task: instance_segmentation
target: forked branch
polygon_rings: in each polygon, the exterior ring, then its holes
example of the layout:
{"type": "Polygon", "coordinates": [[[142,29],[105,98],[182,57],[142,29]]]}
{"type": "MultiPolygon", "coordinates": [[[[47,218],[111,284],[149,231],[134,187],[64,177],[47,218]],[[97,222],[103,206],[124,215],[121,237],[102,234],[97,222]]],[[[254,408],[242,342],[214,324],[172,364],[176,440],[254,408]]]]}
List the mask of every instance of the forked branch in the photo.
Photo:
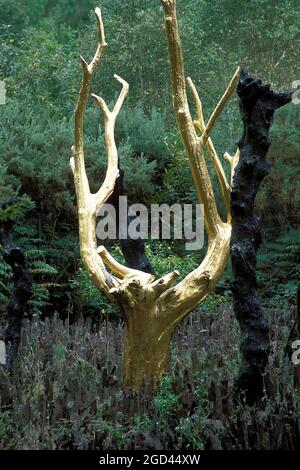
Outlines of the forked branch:
{"type": "Polygon", "coordinates": [[[186,91],[186,83],[176,13],[176,0],[161,0],[165,13],[165,19],[171,68],[174,108],[178,126],[190,164],[192,176],[199,199],[204,208],[205,225],[208,241],[208,247],[206,255],[199,267],[189,274],[180,282],[172,287],[179,274],[176,270],[156,280],[153,275],[124,266],[113,258],[103,246],[97,248],[96,229],[96,218],[98,211],[112,193],[118,176],[118,155],[114,134],[116,120],[128,91],[128,84],[116,74],[115,78],[123,86],[113,110],[111,112],[102,97],[92,95],[104,116],[105,137],[108,159],[106,176],[102,185],[96,194],[91,194],[85,169],[83,143],[83,115],[89,94],[91,80],[106,45],[100,9],[95,10],[98,29],[98,48],[90,65],[82,58],[83,78],[75,113],[75,143],[71,160],[77,196],[81,255],[92,281],[96,287],[120,305],[124,318],[124,344],[125,384],[137,389],[145,375],[153,387],[163,372],[167,362],[169,345],[172,333],[180,321],[210,293],[224,270],[228,258],[231,225],[222,221],[219,214],[214,193],[205,160],[204,147],[208,148],[219,179],[226,207],[228,208],[229,186],[223,169],[211,140],[210,134],[235,85],[236,75],[233,79],[206,126],[203,118],[201,102],[191,81],[189,82],[195,99],[198,112],[198,128],[203,136],[199,138],[189,108],[186,91]]]}
{"type": "Polygon", "coordinates": [[[234,156],[231,156],[229,153],[225,152],[224,157],[229,163],[230,164],[231,172],[231,177],[230,182],[231,188],[233,183],[233,178],[235,170],[236,167],[239,161],[240,155],[240,150],[238,147],[234,156]]]}
{"type": "Polygon", "coordinates": [[[176,15],[175,2],[169,1],[162,1],[165,11],[165,19],[168,43],[169,47],[169,55],[171,66],[171,73],[173,93],[173,102],[178,128],[181,134],[184,145],[189,161],[196,191],[197,191],[200,201],[204,206],[205,221],[208,237],[212,237],[216,235],[221,221],[217,208],[214,193],[204,158],[203,149],[199,142],[193,123],[190,112],[186,93],[186,89],[184,69],[176,15]]]}
{"type": "Polygon", "coordinates": [[[83,150],[83,119],[84,109],[86,105],[89,95],[90,85],[93,75],[100,60],[107,44],[105,40],[105,35],[101,12],[100,8],[96,8],[95,11],[98,33],[98,42],[97,49],[91,62],[90,61],[89,65],[81,55],[81,63],[83,70],[83,78],[75,112],[75,151],[76,153],[83,150]]]}
{"type": "Polygon", "coordinates": [[[203,134],[201,138],[204,144],[208,139],[216,121],[235,90],[237,85],[240,73],[240,67],[238,67],[230,82],[225,91],[218,104],[212,114],[209,120],[207,125],[204,130],[203,134]]]}
{"type": "Polygon", "coordinates": [[[173,101],[178,126],[190,164],[193,177],[200,200],[204,206],[205,225],[208,238],[208,248],[206,256],[200,266],[174,287],[167,290],[159,299],[160,309],[170,329],[174,328],[186,314],[198,305],[214,287],[225,267],[228,257],[231,228],[228,217],[228,223],[222,222],[219,215],[211,182],[204,157],[203,147],[205,144],[208,149],[217,173],[226,207],[229,213],[229,194],[230,188],[220,161],[210,138],[211,131],[217,119],[232,93],[237,83],[239,70],[237,70],[206,126],[204,121],[201,101],[191,79],[188,83],[192,90],[196,104],[198,117],[196,124],[202,134],[202,138],[198,138],[190,112],[186,92],[185,77],[176,11],[176,0],[161,0],[164,11],[172,81],[173,101]]]}
{"type": "Polygon", "coordinates": [[[85,168],[84,153],[83,122],[84,111],[89,95],[91,81],[106,46],[104,27],[100,9],[96,7],[95,11],[98,33],[98,42],[97,49],[92,60],[89,65],[82,56],[81,61],[83,72],[83,77],[75,112],[74,123],[75,144],[72,148],[73,156],[70,162],[73,173],[77,197],[81,255],[86,266],[90,277],[95,286],[102,290],[108,295],[110,288],[119,286],[118,278],[106,271],[104,260],[97,254],[96,221],[97,212],[113,192],[116,180],[119,174],[118,165],[118,155],[114,137],[114,131],[115,123],[129,89],[127,82],[115,74],[114,78],[123,86],[112,113],[104,100],[96,95],[92,95],[104,114],[105,137],[108,159],[107,172],[103,183],[96,194],[91,194],[85,168]]]}
{"type": "Polygon", "coordinates": [[[105,135],[105,139],[108,156],[108,162],[106,176],[104,181],[101,187],[95,196],[96,200],[96,213],[100,209],[101,205],[105,203],[114,190],[115,182],[119,175],[118,162],[118,153],[115,141],[114,133],[116,120],[123,104],[129,89],[129,86],[127,82],[117,75],[113,76],[123,86],[118,99],[112,112],[108,108],[104,100],[100,97],[94,94],[92,96],[104,115],[105,135]]]}
{"type": "MultiPolygon", "coordinates": [[[[211,138],[209,136],[205,142],[206,147],[214,168],[216,172],[221,189],[223,200],[228,214],[230,214],[230,187],[227,180],[223,167],[220,161],[216,150],[211,138]]],[[[195,100],[198,119],[194,121],[194,124],[199,131],[203,135],[206,126],[202,112],[202,104],[194,84],[189,77],[187,80],[193,94],[195,100]]]]}

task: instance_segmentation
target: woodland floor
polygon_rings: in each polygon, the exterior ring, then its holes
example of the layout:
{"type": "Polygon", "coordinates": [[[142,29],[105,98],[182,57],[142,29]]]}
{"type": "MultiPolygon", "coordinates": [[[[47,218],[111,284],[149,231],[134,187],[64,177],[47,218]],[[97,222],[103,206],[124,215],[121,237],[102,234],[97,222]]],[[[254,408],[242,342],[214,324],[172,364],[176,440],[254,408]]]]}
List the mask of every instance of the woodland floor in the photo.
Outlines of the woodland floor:
{"type": "Polygon", "coordinates": [[[173,339],[168,369],[156,394],[152,396],[146,383],[138,395],[122,388],[122,359],[123,339],[122,324],[107,322],[92,326],[90,321],[80,321],[70,325],[56,317],[43,321],[34,319],[26,321],[23,331],[20,357],[9,379],[2,370],[0,378],[1,404],[0,415],[0,449],[222,449],[300,449],[300,372],[283,353],[292,324],[294,311],[268,310],[272,332],[272,349],[269,368],[266,378],[266,392],[262,404],[256,408],[249,408],[242,402],[235,401],[231,389],[237,371],[239,360],[238,344],[239,332],[231,306],[220,307],[215,313],[194,312],[180,327],[173,339]]]}

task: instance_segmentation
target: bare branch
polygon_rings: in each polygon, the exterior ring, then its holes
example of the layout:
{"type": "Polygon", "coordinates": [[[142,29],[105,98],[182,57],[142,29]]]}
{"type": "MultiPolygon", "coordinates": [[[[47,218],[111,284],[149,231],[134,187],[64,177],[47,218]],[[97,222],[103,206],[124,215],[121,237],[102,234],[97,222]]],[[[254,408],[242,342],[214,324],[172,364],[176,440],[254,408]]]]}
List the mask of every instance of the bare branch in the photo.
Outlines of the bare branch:
{"type": "Polygon", "coordinates": [[[91,95],[104,114],[105,138],[108,157],[108,161],[107,170],[104,182],[98,192],[94,196],[95,199],[96,213],[99,209],[106,201],[113,192],[115,184],[115,182],[119,175],[118,162],[118,153],[114,135],[115,123],[124,101],[128,93],[129,87],[127,82],[117,75],[113,76],[118,82],[122,84],[122,88],[113,111],[111,113],[105,102],[102,98],[94,94],[91,95]]]}
{"type": "MultiPolygon", "coordinates": [[[[230,185],[229,185],[222,165],[217,154],[216,150],[210,137],[206,141],[206,147],[210,156],[218,178],[225,206],[226,207],[228,216],[230,212],[230,185]]],[[[199,96],[195,86],[191,78],[187,77],[187,82],[192,92],[195,102],[197,115],[198,119],[194,121],[194,125],[198,128],[202,135],[205,130],[205,123],[203,115],[202,104],[199,96]]]]}
{"type": "Polygon", "coordinates": [[[179,271],[175,271],[166,275],[152,283],[151,286],[155,293],[156,298],[157,298],[161,295],[175,282],[179,275],[179,271]]]}
{"type": "Polygon", "coordinates": [[[96,103],[100,108],[104,114],[104,118],[108,121],[110,121],[114,124],[124,102],[129,90],[129,84],[123,79],[122,78],[115,74],[114,77],[118,82],[122,84],[122,89],[112,112],[111,113],[106,103],[103,98],[98,96],[99,95],[93,94],[91,95],[94,99],[96,103]]]}
{"type": "Polygon", "coordinates": [[[129,268],[121,264],[113,258],[113,256],[108,252],[104,246],[98,246],[97,252],[103,261],[111,270],[113,272],[121,279],[132,277],[138,277],[147,283],[154,279],[154,276],[150,274],[144,272],[129,268]]]}
{"type": "Polygon", "coordinates": [[[81,88],[79,95],[75,112],[75,152],[77,155],[79,151],[83,153],[83,117],[84,109],[86,105],[88,99],[91,80],[93,75],[102,55],[107,44],[105,40],[104,26],[102,20],[100,8],[96,8],[95,11],[96,18],[98,31],[98,42],[97,49],[91,62],[88,64],[82,56],[80,57],[83,70],[83,78],[81,88]]]}
{"type": "MultiPolygon", "coordinates": [[[[111,288],[118,286],[118,282],[110,275],[106,272],[104,264],[101,258],[97,255],[96,230],[96,200],[95,195],[91,195],[85,167],[83,140],[83,120],[84,110],[88,99],[91,81],[97,65],[107,44],[105,40],[104,26],[102,20],[100,8],[96,8],[95,11],[98,33],[98,42],[97,49],[92,60],[89,65],[82,56],[81,63],[83,71],[83,78],[75,111],[74,120],[74,127],[75,143],[71,150],[73,155],[70,161],[71,168],[73,172],[77,198],[81,256],[86,267],[91,280],[96,287],[102,290],[108,295],[111,288]]],[[[106,192],[112,191],[115,180],[119,174],[111,170],[112,164],[108,172],[109,176],[112,175],[112,181],[109,185],[107,180],[103,183],[110,188],[106,188],[106,192]]]]}
{"type": "Polygon", "coordinates": [[[201,140],[204,144],[207,139],[208,139],[216,121],[233,93],[236,88],[238,81],[240,73],[240,67],[238,67],[230,82],[225,91],[218,104],[212,114],[204,131],[202,137],[201,135],[201,140]]]}
{"type": "Polygon", "coordinates": [[[222,222],[219,215],[212,186],[204,157],[203,149],[199,142],[192,120],[187,99],[184,68],[176,12],[176,1],[172,0],[162,0],[162,4],[165,12],[165,21],[171,69],[171,73],[173,94],[173,103],[177,121],[178,128],[181,134],[187,156],[188,156],[192,175],[197,193],[201,202],[204,206],[205,222],[207,233],[209,238],[214,236],[219,232],[219,227],[222,222]]]}
{"type": "MultiPolygon", "coordinates": [[[[173,102],[178,126],[189,160],[196,189],[204,206],[205,225],[208,238],[208,249],[204,259],[198,268],[186,276],[179,284],[166,290],[158,299],[158,316],[162,318],[165,325],[165,333],[173,330],[182,318],[206,298],[213,288],[224,270],[229,254],[229,248],[231,229],[229,222],[223,223],[220,218],[217,208],[214,194],[204,158],[203,149],[203,143],[207,145],[214,163],[223,192],[227,208],[229,213],[229,189],[225,174],[211,141],[207,143],[211,129],[234,89],[238,75],[237,71],[211,117],[206,128],[204,122],[201,102],[195,89],[191,87],[195,98],[198,116],[199,126],[204,135],[202,141],[198,138],[193,121],[191,117],[186,94],[185,79],[182,55],[176,15],[176,0],[161,0],[164,9],[167,38],[171,68],[173,96],[173,102]]],[[[190,87],[193,82],[189,81],[190,87]]]]}
{"type": "Polygon", "coordinates": [[[232,187],[234,172],[239,160],[240,154],[240,149],[238,148],[234,156],[230,156],[227,152],[224,154],[224,158],[230,163],[231,169],[231,185],[232,187]]]}
{"type": "Polygon", "coordinates": [[[113,114],[115,118],[116,119],[120,111],[126,97],[129,90],[129,85],[126,81],[116,74],[115,73],[114,77],[118,82],[122,84],[122,89],[118,99],[115,105],[113,112],[113,114]]]}
{"type": "Polygon", "coordinates": [[[105,38],[104,24],[103,23],[102,18],[101,11],[99,7],[96,7],[95,10],[96,19],[97,23],[98,35],[98,46],[95,54],[92,61],[91,62],[88,67],[91,75],[93,74],[95,69],[97,65],[100,60],[102,53],[104,49],[107,45],[105,38]]]}
{"type": "Polygon", "coordinates": [[[217,282],[224,270],[228,259],[231,230],[230,224],[225,224],[220,228],[219,235],[212,240],[209,244],[207,252],[200,266],[190,273],[181,281],[175,286],[170,288],[159,297],[158,302],[159,315],[166,319],[169,329],[175,328],[180,321],[191,311],[205,299],[214,288],[217,282]]]}
{"type": "Polygon", "coordinates": [[[104,99],[101,97],[95,94],[91,94],[91,95],[96,103],[103,113],[105,120],[108,121],[111,117],[111,113],[104,99]]]}

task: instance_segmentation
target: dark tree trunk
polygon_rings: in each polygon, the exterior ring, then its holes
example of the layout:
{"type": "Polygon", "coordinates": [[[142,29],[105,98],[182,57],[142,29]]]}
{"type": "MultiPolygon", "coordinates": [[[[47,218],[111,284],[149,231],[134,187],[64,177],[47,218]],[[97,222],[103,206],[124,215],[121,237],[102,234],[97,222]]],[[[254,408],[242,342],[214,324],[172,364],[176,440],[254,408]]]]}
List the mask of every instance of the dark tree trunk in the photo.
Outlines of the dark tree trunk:
{"type": "Polygon", "coordinates": [[[270,165],[266,160],[266,155],[271,142],[269,137],[269,133],[273,120],[274,113],[277,109],[291,101],[291,93],[275,93],[271,90],[269,85],[263,85],[261,81],[253,78],[243,71],[238,84],[237,91],[240,101],[240,110],[244,127],[243,135],[239,143],[240,153],[240,159],[235,171],[231,196],[232,231],[231,244],[231,259],[233,271],[232,289],[235,315],[239,323],[241,331],[241,362],[239,374],[235,384],[236,394],[244,393],[248,403],[252,404],[262,398],[264,381],[263,376],[268,360],[270,345],[268,320],[260,305],[256,295],[256,252],[262,241],[259,226],[259,221],[254,212],[255,198],[261,182],[270,170],[270,165]]]}
{"type": "MultiPolygon", "coordinates": [[[[143,239],[137,239],[135,240],[127,238],[129,239],[120,239],[119,241],[122,252],[126,263],[128,267],[142,271],[147,273],[154,274],[154,270],[148,258],[145,253],[145,243],[143,239]]],[[[119,218],[119,197],[125,195],[124,192],[123,179],[124,181],[124,171],[120,169],[120,175],[116,182],[114,191],[110,198],[106,202],[111,204],[115,207],[116,211],[116,219],[118,224],[119,218]]],[[[129,216],[127,222],[127,227],[134,218],[135,217],[129,216]]],[[[117,228],[117,234],[118,232],[118,226],[117,228]]]]}
{"type": "MultiPolygon", "coordinates": [[[[21,249],[14,244],[11,238],[11,232],[13,223],[10,221],[3,221],[0,226],[0,241],[5,250],[4,259],[11,267],[13,275],[13,288],[7,310],[8,327],[5,333],[6,361],[6,368],[10,368],[17,354],[20,341],[22,321],[28,300],[32,297],[33,293],[32,281],[32,277],[29,270],[28,261],[21,249]]],[[[10,205],[15,203],[15,200],[10,200],[2,205],[2,209],[6,209],[10,205]]]]}

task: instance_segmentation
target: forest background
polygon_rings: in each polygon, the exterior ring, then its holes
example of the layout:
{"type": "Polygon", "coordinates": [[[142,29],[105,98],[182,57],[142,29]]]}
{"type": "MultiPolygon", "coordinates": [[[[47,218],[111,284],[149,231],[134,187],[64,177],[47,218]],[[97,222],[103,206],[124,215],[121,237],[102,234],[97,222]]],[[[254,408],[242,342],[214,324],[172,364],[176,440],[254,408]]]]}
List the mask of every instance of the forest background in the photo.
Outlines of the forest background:
{"type": "MultiPolygon", "coordinates": [[[[28,318],[58,318],[72,322],[92,319],[93,324],[101,324],[104,318],[119,324],[120,313],[92,286],[80,261],[75,191],[69,161],[73,139],[73,114],[81,80],[80,53],[89,60],[95,48],[94,0],[0,0],[0,79],[6,84],[6,103],[0,106],[0,202],[17,196],[20,200],[7,210],[0,210],[0,220],[13,219],[16,240],[26,251],[34,279],[34,297],[30,300],[27,314],[28,318]]],[[[108,47],[92,85],[92,91],[112,103],[117,95],[113,74],[121,75],[130,85],[129,95],[117,123],[116,134],[121,166],[125,173],[125,189],[130,202],[150,203],[197,203],[188,165],[178,133],[173,112],[167,48],[160,0],[102,0],[98,3],[103,12],[108,47]]],[[[178,2],[178,14],[187,75],[193,78],[202,100],[207,120],[238,64],[267,83],[278,91],[289,91],[300,76],[299,63],[299,0],[185,0],[178,2]]],[[[288,315],[295,305],[297,284],[299,276],[300,239],[299,216],[300,200],[299,133],[300,105],[290,104],[276,113],[268,159],[272,168],[257,197],[256,210],[261,219],[264,243],[258,254],[258,288],[262,304],[270,309],[280,309],[288,315]]],[[[182,241],[147,242],[146,251],[158,276],[176,269],[184,276],[199,264],[207,247],[200,252],[186,252],[182,241]]],[[[85,143],[88,174],[92,189],[97,189],[105,176],[106,156],[103,128],[99,112],[90,99],[85,116],[85,143]]],[[[233,153],[243,130],[236,96],[224,111],[212,134],[218,151],[233,153]]],[[[197,310],[204,315],[215,315],[220,305],[231,305],[231,269],[229,264],[215,291],[197,310]]],[[[10,269],[0,252],[0,321],[4,326],[6,308],[12,286],[10,269]]],[[[120,248],[115,243],[111,248],[117,258],[122,259],[120,248]]],[[[225,161],[225,166],[229,175],[229,165],[225,161]]]]}

